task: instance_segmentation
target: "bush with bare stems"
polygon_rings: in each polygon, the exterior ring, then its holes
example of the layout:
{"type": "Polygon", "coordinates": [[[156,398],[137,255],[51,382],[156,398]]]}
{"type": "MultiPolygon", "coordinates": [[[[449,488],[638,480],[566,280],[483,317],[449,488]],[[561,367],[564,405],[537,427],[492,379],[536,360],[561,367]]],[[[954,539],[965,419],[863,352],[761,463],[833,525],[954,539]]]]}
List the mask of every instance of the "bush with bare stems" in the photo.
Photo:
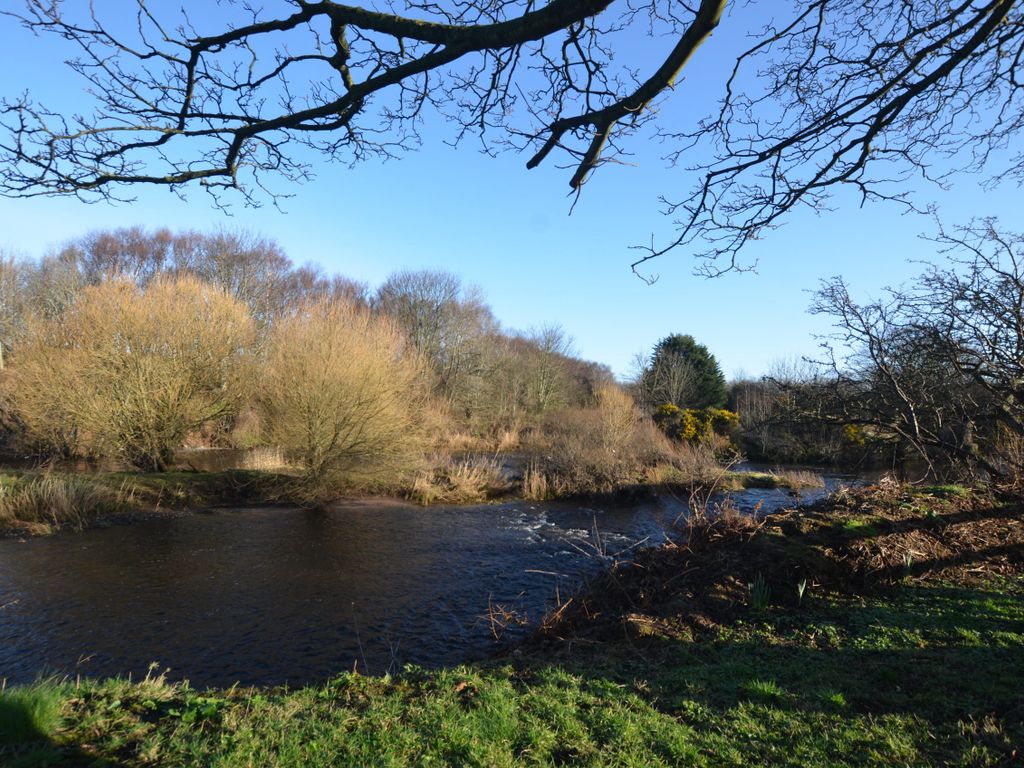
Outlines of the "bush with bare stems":
{"type": "Polygon", "coordinates": [[[565,409],[547,420],[541,430],[532,434],[525,446],[530,462],[524,477],[523,491],[528,498],[610,492],[645,480],[645,468],[671,459],[674,450],[668,441],[648,419],[644,418],[630,396],[614,384],[598,387],[595,407],[565,409]]]}
{"type": "Polygon", "coordinates": [[[99,456],[113,456],[141,469],[164,471],[187,435],[211,422],[232,416],[240,407],[250,376],[250,346],[254,336],[253,323],[245,304],[191,277],[177,279],[159,278],[144,287],[125,279],[112,279],[84,289],[77,299],[54,318],[35,317],[29,320],[24,337],[13,360],[8,384],[11,403],[32,442],[52,451],[99,456]]]}
{"type": "Polygon", "coordinates": [[[319,301],[306,305],[276,325],[266,347],[260,399],[267,435],[299,469],[304,490],[313,493],[329,492],[344,484],[381,481],[401,472],[424,446],[428,380],[421,356],[407,344],[393,324],[381,316],[346,302],[319,301]]]}

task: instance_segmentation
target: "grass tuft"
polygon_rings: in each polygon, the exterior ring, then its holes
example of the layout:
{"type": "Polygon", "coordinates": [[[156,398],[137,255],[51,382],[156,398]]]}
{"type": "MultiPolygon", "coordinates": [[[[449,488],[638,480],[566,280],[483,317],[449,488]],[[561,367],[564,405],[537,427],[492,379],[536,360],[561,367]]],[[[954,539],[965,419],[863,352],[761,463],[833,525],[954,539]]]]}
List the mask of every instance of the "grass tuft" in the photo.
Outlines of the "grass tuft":
{"type": "Polygon", "coordinates": [[[481,503],[508,493],[511,489],[511,484],[505,476],[501,462],[495,458],[471,457],[460,460],[447,459],[438,463],[433,469],[420,473],[415,477],[412,487],[408,492],[410,499],[424,506],[437,503],[456,504],[481,503]]]}
{"type": "Polygon", "coordinates": [[[134,488],[131,482],[124,480],[117,489],[84,475],[59,475],[48,473],[22,475],[13,481],[0,484],[0,528],[34,534],[45,534],[61,529],[82,530],[97,519],[123,511],[133,503],[134,488]]]}
{"type": "Polygon", "coordinates": [[[747,682],[741,686],[741,690],[750,701],[766,705],[772,705],[781,702],[785,697],[785,691],[773,680],[754,679],[747,682]]]}

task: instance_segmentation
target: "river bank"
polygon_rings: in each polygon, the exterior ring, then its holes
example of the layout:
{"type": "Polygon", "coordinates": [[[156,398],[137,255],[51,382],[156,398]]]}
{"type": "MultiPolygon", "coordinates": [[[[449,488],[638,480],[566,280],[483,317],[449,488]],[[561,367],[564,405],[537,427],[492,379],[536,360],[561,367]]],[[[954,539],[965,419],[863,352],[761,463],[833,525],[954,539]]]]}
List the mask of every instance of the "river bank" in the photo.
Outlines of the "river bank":
{"type": "Polygon", "coordinates": [[[722,467],[695,478],[674,469],[660,469],[645,481],[626,482],[600,493],[559,492],[553,486],[545,495],[532,494],[528,477],[493,468],[502,466],[493,460],[486,461],[487,477],[477,476],[465,470],[460,479],[440,478],[404,480],[351,487],[330,495],[308,496],[293,476],[283,472],[234,468],[146,473],[122,471],[90,471],[30,470],[0,467],[0,537],[48,535],[60,531],[80,531],[95,527],[151,520],[219,507],[286,505],[318,508],[339,501],[359,501],[373,498],[412,502],[420,506],[552,500],[620,501],[652,498],[660,494],[674,494],[686,499],[700,491],[703,495],[752,489],[787,489],[795,494],[825,487],[821,476],[808,470],[734,471],[722,467]]]}
{"type": "Polygon", "coordinates": [[[431,672],[409,667],[395,676],[340,675],[327,683],[301,687],[196,689],[164,680],[157,669],[144,680],[46,682],[5,691],[0,698],[0,755],[11,765],[267,765],[741,765],[1008,764],[1019,758],[1024,736],[1024,526],[1019,502],[950,487],[915,490],[893,484],[842,493],[820,504],[755,520],[736,514],[694,526],[687,536],[614,566],[552,612],[536,636],[497,660],[431,672]]]}

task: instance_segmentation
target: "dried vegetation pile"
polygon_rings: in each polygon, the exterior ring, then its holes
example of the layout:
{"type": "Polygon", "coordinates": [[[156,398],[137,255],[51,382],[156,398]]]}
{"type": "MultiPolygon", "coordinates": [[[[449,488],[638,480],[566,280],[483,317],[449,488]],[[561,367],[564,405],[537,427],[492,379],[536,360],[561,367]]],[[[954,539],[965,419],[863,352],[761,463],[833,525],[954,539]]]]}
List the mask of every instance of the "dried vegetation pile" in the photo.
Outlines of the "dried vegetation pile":
{"type": "Polygon", "coordinates": [[[571,646],[622,638],[710,636],[743,613],[794,610],[810,597],[827,593],[861,594],[909,581],[970,583],[1024,574],[1024,509],[1018,499],[1000,498],[955,487],[915,489],[892,481],[868,488],[844,490],[810,507],[788,510],[756,520],[726,508],[717,515],[691,523],[673,543],[639,551],[633,560],[618,564],[553,614],[528,647],[571,646]]]}

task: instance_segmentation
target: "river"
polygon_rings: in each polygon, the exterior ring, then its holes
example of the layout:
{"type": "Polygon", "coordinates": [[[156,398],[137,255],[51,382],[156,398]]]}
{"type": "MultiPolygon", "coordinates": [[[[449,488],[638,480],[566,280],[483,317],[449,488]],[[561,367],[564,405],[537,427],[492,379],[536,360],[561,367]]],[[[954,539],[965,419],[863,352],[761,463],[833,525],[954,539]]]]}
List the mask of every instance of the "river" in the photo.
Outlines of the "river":
{"type": "MultiPolygon", "coordinates": [[[[530,630],[530,624],[491,621],[499,606],[532,623],[577,586],[583,577],[629,555],[630,547],[661,542],[686,505],[670,496],[641,504],[520,503],[422,508],[389,501],[345,502],[320,512],[278,507],[220,510],[35,539],[0,541],[0,679],[23,684],[41,675],[80,676],[142,675],[154,663],[172,679],[188,679],[195,685],[301,684],[321,680],[346,669],[379,674],[412,663],[427,666],[448,665],[484,657],[530,630]]],[[[794,503],[785,491],[752,490],[733,495],[741,508],[749,510],[762,501],[762,513],[794,503]]]]}

